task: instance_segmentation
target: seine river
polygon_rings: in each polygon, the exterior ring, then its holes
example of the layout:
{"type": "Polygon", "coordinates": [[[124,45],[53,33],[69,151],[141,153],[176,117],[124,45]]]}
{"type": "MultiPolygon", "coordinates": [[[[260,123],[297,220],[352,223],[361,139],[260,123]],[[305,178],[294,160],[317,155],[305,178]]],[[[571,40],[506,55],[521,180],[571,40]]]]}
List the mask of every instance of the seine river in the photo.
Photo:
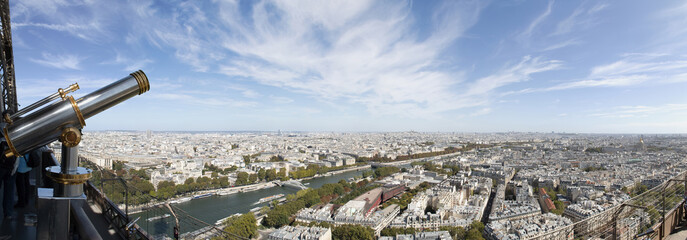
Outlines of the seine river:
{"type": "MultiPolygon", "coordinates": [[[[268,205],[268,203],[254,205],[259,199],[277,194],[291,194],[297,192],[297,189],[286,187],[273,187],[254,191],[223,196],[213,196],[201,199],[197,199],[175,205],[192,216],[201,220],[207,223],[212,224],[221,219],[236,213],[244,213],[248,212],[253,208],[268,205]]],[[[173,217],[168,217],[163,219],[148,221],[148,218],[159,216],[169,212],[158,208],[136,214],[132,214],[132,219],[136,219],[139,215],[138,225],[154,236],[158,236],[164,234],[168,236],[173,236],[173,227],[175,222],[173,217]]],[[[318,188],[327,183],[333,183],[362,175],[362,172],[370,169],[364,169],[360,171],[351,171],[324,177],[321,177],[302,181],[302,183],[311,188],[318,188]]],[[[194,231],[204,226],[195,225],[188,219],[180,219],[180,223],[181,233],[194,231]]]]}

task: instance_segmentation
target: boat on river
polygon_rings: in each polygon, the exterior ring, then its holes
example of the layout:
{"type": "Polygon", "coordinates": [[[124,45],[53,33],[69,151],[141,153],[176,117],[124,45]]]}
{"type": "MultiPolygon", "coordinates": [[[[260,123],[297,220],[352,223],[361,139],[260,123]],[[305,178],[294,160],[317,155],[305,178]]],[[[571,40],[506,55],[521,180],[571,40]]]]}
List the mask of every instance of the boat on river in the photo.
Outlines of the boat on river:
{"type": "Polygon", "coordinates": [[[183,197],[185,198],[174,199],[176,200],[172,200],[168,203],[176,204],[190,201],[193,198],[189,197],[183,197]]]}
{"type": "Polygon", "coordinates": [[[260,200],[253,204],[253,205],[257,205],[263,203],[271,201],[279,198],[284,197],[284,194],[276,194],[278,195],[274,195],[267,197],[261,198],[260,200]]]}
{"type": "Polygon", "coordinates": [[[172,216],[169,214],[164,214],[164,215],[152,217],[147,219],[146,221],[151,222],[157,220],[166,218],[172,216]]]}
{"type": "Polygon", "coordinates": [[[199,199],[209,197],[215,194],[211,193],[208,193],[206,194],[196,195],[192,198],[195,200],[195,199],[199,199]]]}

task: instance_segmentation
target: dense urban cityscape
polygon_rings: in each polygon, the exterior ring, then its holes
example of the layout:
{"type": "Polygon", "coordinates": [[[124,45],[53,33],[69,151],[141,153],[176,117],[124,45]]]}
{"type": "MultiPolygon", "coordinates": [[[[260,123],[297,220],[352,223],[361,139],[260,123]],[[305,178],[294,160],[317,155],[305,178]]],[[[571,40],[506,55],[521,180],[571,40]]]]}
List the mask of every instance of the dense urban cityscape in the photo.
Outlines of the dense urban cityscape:
{"type": "MultiPolygon", "coordinates": [[[[189,204],[204,198],[218,198],[260,190],[275,191],[273,195],[255,202],[261,206],[217,220],[218,226],[247,238],[280,239],[576,239],[581,227],[590,231],[613,221],[610,215],[598,220],[604,213],[680,174],[686,166],[686,137],[682,135],[624,135],[545,133],[433,133],[408,132],[376,133],[285,132],[140,132],[104,131],[85,132],[81,156],[102,171],[124,176],[144,194],[155,196],[155,200],[130,204],[129,208],[144,212],[147,206],[166,203],[189,204]],[[303,180],[334,175],[349,171],[358,175],[313,189],[303,184],[303,180]],[[282,188],[295,189],[291,194],[275,194],[282,188]],[[241,226],[247,223],[253,226],[248,230],[241,226]]],[[[623,230],[617,233],[618,239],[632,239],[657,221],[660,210],[655,208],[634,211],[620,222],[623,230]]],[[[104,188],[109,198],[122,204],[122,195],[104,188]]],[[[232,208],[218,202],[214,208],[232,208]]]]}

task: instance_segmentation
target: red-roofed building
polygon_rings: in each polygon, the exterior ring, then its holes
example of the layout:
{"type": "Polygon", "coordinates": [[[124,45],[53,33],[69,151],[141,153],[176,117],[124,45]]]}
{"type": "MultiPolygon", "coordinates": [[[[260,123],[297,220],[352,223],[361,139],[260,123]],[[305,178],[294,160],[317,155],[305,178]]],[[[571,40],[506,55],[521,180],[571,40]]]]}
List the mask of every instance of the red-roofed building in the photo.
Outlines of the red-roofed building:
{"type": "Polygon", "coordinates": [[[365,213],[366,216],[370,214],[381,202],[381,198],[383,190],[382,188],[375,188],[355,198],[353,201],[364,201],[365,203],[364,209],[365,213]]]}
{"type": "Polygon", "coordinates": [[[547,211],[553,210],[557,208],[555,207],[554,203],[551,200],[550,198],[546,198],[544,201],[545,205],[546,205],[547,211]]]}

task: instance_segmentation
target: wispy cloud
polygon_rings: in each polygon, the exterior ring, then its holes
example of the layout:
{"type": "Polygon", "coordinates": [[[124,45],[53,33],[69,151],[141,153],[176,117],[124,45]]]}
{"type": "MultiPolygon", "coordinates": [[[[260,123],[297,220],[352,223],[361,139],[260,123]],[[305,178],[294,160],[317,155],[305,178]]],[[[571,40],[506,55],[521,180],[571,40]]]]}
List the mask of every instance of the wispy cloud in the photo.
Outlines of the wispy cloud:
{"type": "Polygon", "coordinates": [[[531,74],[553,70],[559,68],[562,64],[562,62],[557,60],[542,60],[539,58],[533,58],[529,56],[525,56],[518,64],[506,68],[492,75],[480,79],[473,83],[467,92],[467,95],[476,95],[488,93],[497,88],[513,83],[521,82],[529,80],[531,74]]]}
{"type": "Polygon", "coordinates": [[[417,23],[410,13],[407,3],[389,3],[357,1],[353,5],[348,2],[311,2],[307,4],[288,2],[260,2],[252,7],[252,15],[242,15],[235,3],[227,2],[220,3],[221,28],[229,29],[228,33],[221,36],[224,49],[239,56],[231,57],[218,66],[217,70],[223,74],[315,96],[321,99],[341,99],[364,104],[370,112],[386,114],[429,114],[464,107],[471,104],[454,101],[459,94],[449,91],[463,80],[459,72],[442,69],[441,55],[446,48],[476,22],[481,6],[474,2],[448,2],[439,7],[431,19],[430,32],[425,36],[419,36],[413,27],[417,23]],[[382,13],[372,9],[385,9],[382,13]]]}
{"type": "Polygon", "coordinates": [[[117,24],[116,13],[119,9],[118,4],[107,4],[104,2],[95,1],[33,0],[13,2],[11,6],[12,27],[17,30],[25,28],[39,28],[62,32],[64,32],[75,37],[96,43],[100,40],[108,39],[109,34],[105,29],[111,24],[117,24]],[[90,13],[84,16],[83,11],[90,13]],[[101,7],[106,4],[109,7],[101,7]]]}
{"type": "Polygon", "coordinates": [[[563,48],[574,45],[578,45],[582,43],[576,39],[568,39],[568,40],[550,45],[549,46],[542,49],[541,51],[550,51],[558,49],[563,48]]]}
{"type": "Polygon", "coordinates": [[[285,104],[293,102],[294,100],[290,98],[286,97],[274,96],[270,96],[270,99],[274,102],[280,104],[285,104]]]}
{"type": "Polygon", "coordinates": [[[152,98],[163,100],[179,101],[184,103],[197,105],[206,107],[206,106],[229,107],[253,107],[258,105],[258,102],[248,101],[243,101],[229,98],[225,97],[199,97],[199,96],[181,93],[151,93],[150,96],[152,98]]]}
{"type": "Polygon", "coordinates": [[[262,96],[263,95],[245,86],[240,85],[236,84],[222,84],[222,88],[226,89],[227,90],[232,90],[240,92],[244,97],[249,98],[257,98],[262,96]]]}
{"type": "Polygon", "coordinates": [[[651,82],[655,84],[663,84],[681,82],[687,77],[687,58],[680,56],[675,56],[657,53],[652,53],[642,54],[634,53],[632,54],[624,54],[622,59],[612,63],[596,66],[591,69],[589,75],[584,79],[573,80],[548,87],[538,88],[529,88],[518,91],[504,93],[504,95],[563,90],[594,87],[621,87],[638,85],[647,82],[651,82]]]}
{"type": "Polygon", "coordinates": [[[66,70],[64,69],[81,70],[80,64],[83,58],[75,55],[66,54],[54,55],[47,53],[42,53],[42,59],[29,59],[33,62],[46,66],[54,68],[66,70]]]}
{"type": "Polygon", "coordinates": [[[663,45],[669,45],[666,47],[662,47],[670,51],[675,51],[678,49],[683,49],[687,44],[684,40],[684,38],[687,34],[687,28],[683,27],[687,24],[687,20],[684,15],[687,15],[687,3],[682,2],[677,6],[671,6],[664,10],[657,13],[656,16],[657,20],[662,23],[663,28],[659,34],[656,34],[656,44],[663,45]]]}
{"type": "Polygon", "coordinates": [[[490,108],[483,108],[469,115],[472,117],[480,116],[482,115],[486,115],[492,112],[492,109],[490,108]]]}
{"type": "Polygon", "coordinates": [[[152,60],[144,58],[142,59],[132,59],[127,57],[120,53],[117,53],[114,59],[112,60],[103,62],[103,64],[112,64],[125,65],[124,70],[127,71],[135,71],[143,68],[147,65],[154,62],[152,60]]]}
{"type": "Polygon", "coordinates": [[[683,117],[687,111],[687,104],[663,104],[665,105],[651,106],[645,106],[641,105],[631,106],[621,106],[610,109],[599,110],[599,113],[589,114],[593,117],[616,118],[627,118],[646,117],[654,115],[662,115],[674,113],[682,113],[683,117]]]}
{"type": "Polygon", "coordinates": [[[551,36],[562,35],[567,34],[571,32],[576,28],[588,28],[596,23],[596,18],[594,18],[594,15],[599,12],[608,7],[609,5],[605,3],[598,3],[591,7],[587,7],[586,4],[582,4],[572,12],[573,13],[557,24],[556,29],[550,34],[551,36]]]}
{"type": "Polygon", "coordinates": [[[552,0],[548,3],[547,7],[544,12],[535,18],[528,26],[525,30],[518,35],[518,38],[522,41],[526,42],[529,41],[529,40],[532,35],[534,30],[551,14],[554,1],[552,0]]]}

